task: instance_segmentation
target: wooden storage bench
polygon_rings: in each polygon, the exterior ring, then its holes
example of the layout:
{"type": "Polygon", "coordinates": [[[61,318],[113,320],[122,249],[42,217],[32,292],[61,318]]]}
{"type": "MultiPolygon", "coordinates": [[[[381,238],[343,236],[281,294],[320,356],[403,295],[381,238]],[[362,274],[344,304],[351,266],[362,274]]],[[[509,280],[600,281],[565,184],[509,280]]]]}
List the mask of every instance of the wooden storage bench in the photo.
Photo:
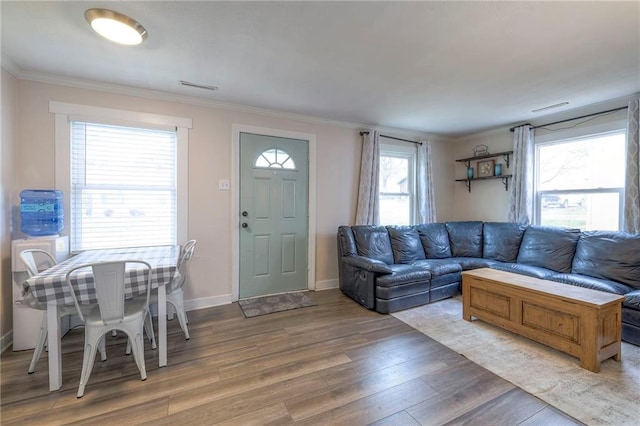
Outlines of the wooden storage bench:
{"type": "Polygon", "coordinates": [[[624,298],[618,295],[497,270],[483,268],[462,273],[463,319],[470,321],[474,317],[554,348],[579,358],[581,367],[594,372],[600,372],[600,362],[612,357],[618,362],[621,358],[621,305],[624,298]]]}

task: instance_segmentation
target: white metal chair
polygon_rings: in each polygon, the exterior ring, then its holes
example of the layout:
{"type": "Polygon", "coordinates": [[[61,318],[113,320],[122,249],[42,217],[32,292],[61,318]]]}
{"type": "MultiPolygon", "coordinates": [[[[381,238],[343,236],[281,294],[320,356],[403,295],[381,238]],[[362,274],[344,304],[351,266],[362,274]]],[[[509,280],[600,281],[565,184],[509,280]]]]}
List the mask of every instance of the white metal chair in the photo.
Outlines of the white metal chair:
{"type": "MultiPolygon", "coordinates": [[[[52,254],[44,250],[38,249],[30,249],[19,252],[19,256],[26,268],[29,278],[40,272],[39,262],[36,260],[36,256],[41,259],[40,265],[46,265],[46,269],[57,264],[56,260],[52,254]]],[[[35,371],[35,367],[46,345],[48,336],[48,325],[46,313],[43,313],[43,317],[41,321],[40,328],[36,342],[31,362],[28,369],[28,373],[31,374],[35,371]]],[[[23,299],[24,304],[34,309],[46,311],[47,305],[39,302],[32,297],[27,297],[23,299]]],[[[76,315],[76,310],[75,306],[58,306],[58,317],[61,318],[72,315],[76,315]]],[[[103,345],[100,346],[101,360],[106,360],[106,352],[103,345]]],[[[84,310],[88,309],[90,305],[85,305],[84,310]]]]}
{"type": "MultiPolygon", "coordinates": [[[[167,298],[167,304],[172,306],[175,311],[186,340],[191,339],[187,327],[188,320],[184,306],[184,293],[183,288],[185,284],[187,275],[187,268],[195,250],[196,240],[190,240],[182,247],[177,266],[177,270],[169,284],[167,284],[166,292],[167,298]]],[[[157,292],[152,292],[149,304],[154,305],[158,303],[158,299],[157,292]]]]}
{"type": "MultiPolygon", "coordinates": [[[[177,271],[166,289],[167,293],[167,303],[172,305],[175,311],[186,340],[191,339],[187,327],[188,320],[184,306],[184,293],[183,288],[187,279],[187,268],[195,251],[196,240],[189,240],[182,248],[178,263],[177,271]]],[[[154,301],[150,303],[157,303],[157,293],[154,301]]]]}
{"type": "Polygon", "coordinates": [[[144,357],[144,332],[145,320],[149,312],[149,299],[151,291],[151,264],[138,260],[124,260],[126,261],[103,262],[81,265],[69,271],[66,277],[67,284],[73,297],[75,306],[79,315],[85,322],[85,342],[82,371],[77,396],[82,397],[92,370],[98,345],[104,338],[105,334],[113,330],[120,330],[124,331],[133,347],[134,358],[143,381],[147,379],[144,357]],[[80,307],[70,277],[76,270],[87,267],[92,268],[94,282],[98,304],[85,314],[80,307]],[[125,287],[126,265],[138,264],[144,266],[146,277],[146,297],[125,300],[125,287]]]}

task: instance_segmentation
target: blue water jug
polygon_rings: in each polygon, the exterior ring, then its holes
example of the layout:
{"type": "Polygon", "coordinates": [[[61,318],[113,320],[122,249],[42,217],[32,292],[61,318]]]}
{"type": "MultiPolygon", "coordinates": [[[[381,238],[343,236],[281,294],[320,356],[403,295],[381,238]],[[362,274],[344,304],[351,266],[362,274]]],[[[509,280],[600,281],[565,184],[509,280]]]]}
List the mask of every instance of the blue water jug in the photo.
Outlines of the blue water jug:
{"type": "Polygon", "coordinates": [[[21,202],[20,208],[21,214],[21,231],[29,236],[44,236],[55,235],[62,231],[64,226],[64,218],[63,193],[58,190],[41,190],[27,189],[20,192],[21,202]]]}

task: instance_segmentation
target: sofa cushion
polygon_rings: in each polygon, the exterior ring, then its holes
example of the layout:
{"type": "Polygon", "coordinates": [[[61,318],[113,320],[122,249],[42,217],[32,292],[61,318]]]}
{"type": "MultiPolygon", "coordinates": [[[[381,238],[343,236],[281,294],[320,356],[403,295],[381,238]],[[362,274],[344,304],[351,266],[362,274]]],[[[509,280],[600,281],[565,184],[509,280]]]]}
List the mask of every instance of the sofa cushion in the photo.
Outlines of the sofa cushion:
{"type": "Polygon", "coordinates": [[[432,274],[427,270],[419,269],[412,265],[390,265],[390,267],[394,272],[391,274],[380,276],[376,280],[376,285],[379,287],[391,287],[399,285],[404,285],[412,283],[421,282],[425,284],[425,291],[429,290],[429,282],[432,274]]]}
{"type": "Polygon", "coordinates": [[[444,223],[430,223],[418,225],[416,228],[418,232],[422,243],[426,258],[431,259],[443,259],[451,257],[451,253],[448,233],[444,223]]]}
{"type": "Polygon", "coordinates": [[[630,287],[615,281],[607,280],[584,275],[575,274],[571,273],[572,274],[557,274],[552,277],[552,280],[563,283],[592,289],[621,295],[624,295],[634,290],[630,287]]]}
{"type": "Polygon", "coordinates": [[[517,258],[518,263],[550,269],[557,272],[566,273],[571,271],[573,258],[575,253],[577,243],[580,236],[580,230],[576,229],[535,226],[529,226],[525,231],[517,258]]]}
{"type": "Polygon", "coordinates": [[[389,237],[387,230],[384,226],[377,226],[359,225],[352,228],[357,250],[359,255],[381,261],[387,264],[393,264],[394,260],[389,237]]]}
{"type": "Polygon", "coordinates": [[[425,255],[419,235],[415,227],[409,226],[389,226],[387,227],[395,263],[406,264],[411,263],[417,260],[425,259],[425,255]]]}
{"type": "Polygon", "coordinates": [[[428,259],[426,260],[420,260],[414,263],[414,266],[430,271],[433,279],[434,277],[454,273],[460,273],[462,269],[460,265],[456,262],[446,259],[428,259]]]}
{"type": "Polygon", "coordinates": [[[498,222],[485,222],[483,228],[483,258],[494,259],[503,262],[515,262],[517,258],[520,246],[526,227],[518,223],[498,222]]]}
{"type": "MultiPolygon", "coordinates": [[[[640,290],[635,290],[626,294],[625,295],[625,299],[623,302],[623,307],[640,311],[640,290]]],[[[638,316],[639,319],[638,324],[640,324],[640,313],[638,316]]]]}
{"type": "Polygon", "coordinates": [[[474,269],[491,267],[498,262],[494,260],[481,258],[471,257],[455,257],[450,260],[458,264],[459,264],[463,271],[468,270],[474,269]]]}
{"type": "Polygon", "coordinates": [[[448,234],[452,257],[465,257],[482,258],[482,244],[483,222],[479,221],[470,221],[466,222],[448,222],[445,224],[448,234]]]}
{"type": "Polygon", "coordinates": [[[343,256],[353,256],[358,255],[353,233],[350,226],[339,226],[338,231],[338,241],[340,254],[343,256]]]}
{"type": "Polygon", "coordinates": [[[496,262],[490,267],[493,269],[505,271],[533,277],[541,279],[550,279],[558,273],[554,271],[549,269],[540,267],[529,265],[514,263],[500,263],[496,262]]]}
{"type": "Polygon", "coordinates": [[[578,242],[571,272],[620,282],[640,290],[640,235],[632,235],[621,232],[587,231],[582,233],[578,242]]]}

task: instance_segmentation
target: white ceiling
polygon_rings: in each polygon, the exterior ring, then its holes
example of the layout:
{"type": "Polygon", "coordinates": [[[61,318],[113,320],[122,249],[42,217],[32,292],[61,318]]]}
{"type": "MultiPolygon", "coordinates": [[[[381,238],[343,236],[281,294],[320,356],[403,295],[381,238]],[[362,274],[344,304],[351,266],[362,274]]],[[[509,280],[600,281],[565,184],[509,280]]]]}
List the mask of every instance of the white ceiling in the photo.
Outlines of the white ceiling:
{"type": "Polygon", "coordinates": [[[2,0],[2,57],[23,78],[45,75],[126,86],[372,126],[389,127],[442,135],[458,135],[530,120],[548,113],[576,108],[640,92],[640,2],[247,2],[177,1],[13,2],[2,0]],[[94,34],[84,19],[84,10],[95,7],[109,8],[131,16],[146,27],[149,37],[141,46],[129,47],[113,44],[94,34]],[[179,79],[220,87],[214,92],[181,86],[179,79]],[[565,101],[571,103],[562,109],[535,113],[531,110],[565,101]]]}

